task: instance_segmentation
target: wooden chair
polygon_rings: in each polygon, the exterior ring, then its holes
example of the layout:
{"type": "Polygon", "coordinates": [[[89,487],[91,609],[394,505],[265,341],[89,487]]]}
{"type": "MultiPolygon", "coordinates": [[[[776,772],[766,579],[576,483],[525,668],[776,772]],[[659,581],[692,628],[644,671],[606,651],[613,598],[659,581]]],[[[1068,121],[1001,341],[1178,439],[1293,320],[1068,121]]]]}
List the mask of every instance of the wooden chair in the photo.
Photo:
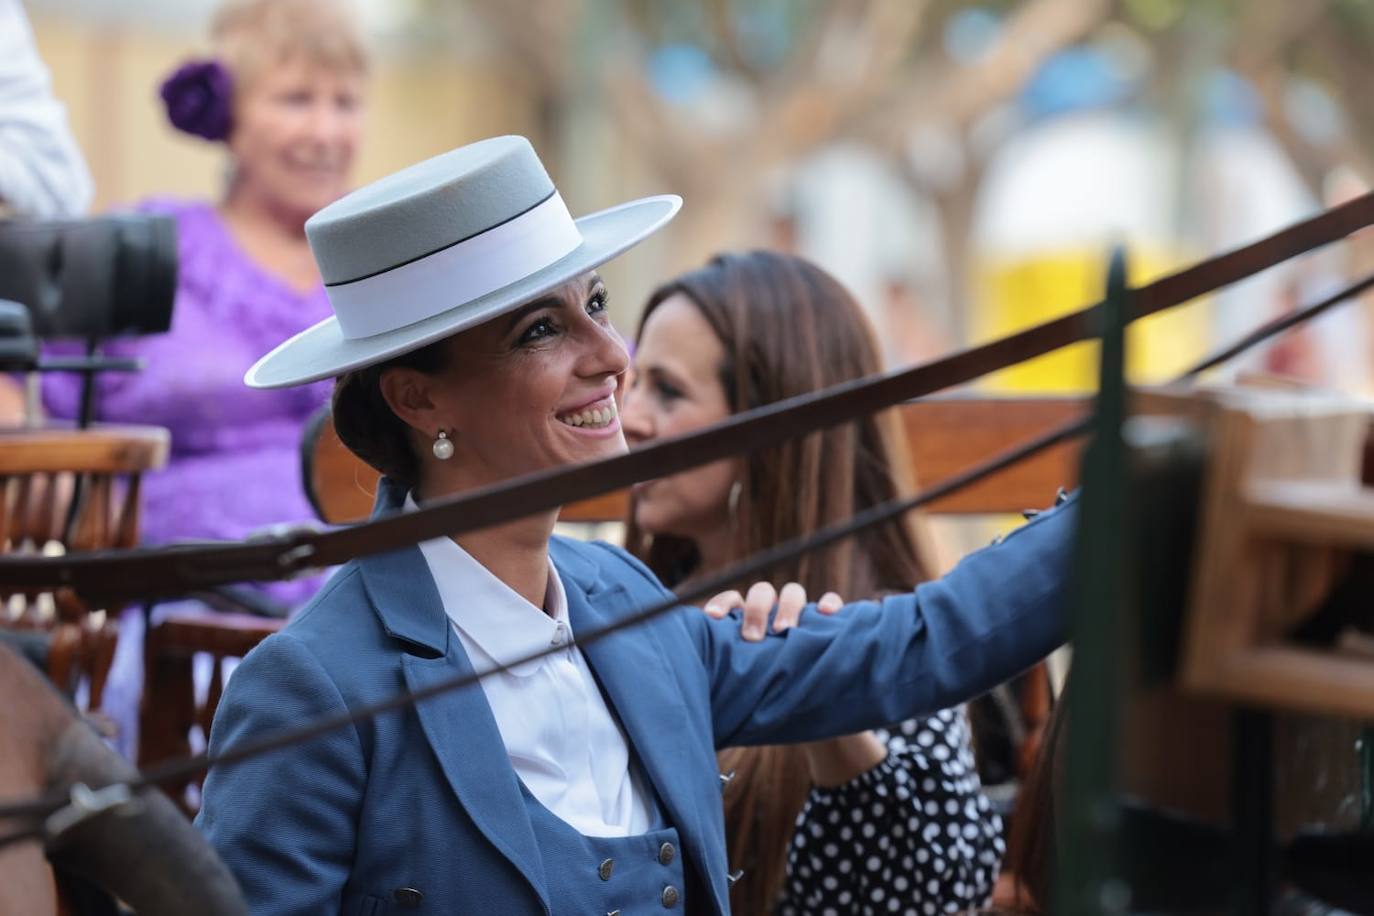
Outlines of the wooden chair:
{"type": "MultiPolygon", "coordinates": [[[[8,553],[85,551],[134,546],[138,538],[140,480],[142,475],[165,464],[169,439],[167,431],[159,427],[98,426],[83,430],[55,424],[40,428],[0,428],[0,549],[8,553]]],[[[42,666],[57,687],[73,699],[82,683],[88,688],[87,712],[99,713],[106,678],[113,660],[117,608],[91,608],[66,589],[44,594],[0,587],[0,635],[19,645],[42,666]]]]}
{"type": "MultiPolygon", "coordinates": [[[[285,621],[243,614],[191,611],[176,613],[150,627],[144,643],[144,693],[140,717],[139,764],[143,767],[188,755],[206,743],[224,684],[226,663],[244,657],[256,644],[281,628],[285,621]],[[211,665],[208,689],[204,698],[196,696],[194,673],[195,655],[207,654],[211,665]]],[[[190,815],[197,809],[201,777],[163,788],[190,815]]]]}

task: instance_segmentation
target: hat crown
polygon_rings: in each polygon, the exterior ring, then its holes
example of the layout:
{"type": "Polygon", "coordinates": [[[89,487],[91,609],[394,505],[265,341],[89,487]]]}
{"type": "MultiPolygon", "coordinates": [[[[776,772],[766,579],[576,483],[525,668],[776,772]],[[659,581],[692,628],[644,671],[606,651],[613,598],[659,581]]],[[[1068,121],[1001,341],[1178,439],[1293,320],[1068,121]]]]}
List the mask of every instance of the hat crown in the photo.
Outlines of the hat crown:
{"type": "Polygon", "coordinates": [[[387,271],[483,233],[525,213],[555,193],[556,188],[529,142],[520,136],[504,136],[485,140],[430,158],[349,193],[310,217],[304,228],[325,285],[344,284],[387,271]]]}
{"type": "Polygon", "coordinates": [[[677,213],[682,201],[674,195],[647,197],[574,219],[528,141],[515,135],[481,141],[421,162],[350,193],[312,216],[304,226],[335,315],[292,337],[261,358],[244,376],[251,388],[274,388],[314,381],[389,359],[498,317],[590,271],[661,227],[677,213]]]}

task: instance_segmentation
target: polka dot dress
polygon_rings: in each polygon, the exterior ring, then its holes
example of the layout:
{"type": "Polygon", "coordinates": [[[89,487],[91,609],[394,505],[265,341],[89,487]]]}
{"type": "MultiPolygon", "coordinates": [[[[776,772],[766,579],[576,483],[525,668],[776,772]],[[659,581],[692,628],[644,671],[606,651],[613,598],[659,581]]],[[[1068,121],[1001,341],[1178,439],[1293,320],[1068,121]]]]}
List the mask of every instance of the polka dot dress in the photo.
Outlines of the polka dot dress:
{"type": "Polygon", "coordinates": [[[882,763],[842,787],[813,790],[798,819],[791,846],[779,916],[863,916],[956,913],[987,904],[1005,850],[1000,819],[981,790],[963,709],[950,709],[928,718],[906,721],[889,733],[877,732],[890,752],[882,763]]]}

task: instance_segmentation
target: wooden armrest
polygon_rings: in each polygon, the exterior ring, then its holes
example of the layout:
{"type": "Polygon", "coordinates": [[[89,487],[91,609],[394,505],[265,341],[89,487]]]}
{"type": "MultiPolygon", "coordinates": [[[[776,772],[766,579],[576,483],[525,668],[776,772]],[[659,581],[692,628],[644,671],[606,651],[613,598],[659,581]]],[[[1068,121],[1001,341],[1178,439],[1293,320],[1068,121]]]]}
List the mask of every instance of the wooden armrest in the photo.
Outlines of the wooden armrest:
{"type": "Polygon", "coordinates": [[[1244,507],[1255,533],[1278,535],[1319,544],[1366,549],[1374,548],[1374,488],[1352,486],[1349,481],[1261,480],[1246,487],[1244,507]]]}
{"type": "Polygon", "coordinates": [[[285,621],[246,614],[227,614],[208,612],[187,612],[174,615],[154,626],[151,637],[155,642],[154,651],[163,654],[189,654],[197,652],[208,652],[218,656],[242,657],[268,636],[278,631],[285,625],[285,621]]]}
{"type": "Polygon", "coordinates": [[[139,473],[160,468],[166,463],[170,438],[169,431],[161,427],[100,425],[79,429],[65,425],[53,424],[40,427],[0,428],[0,474],[13,475],[55,472],[127,474],[139,473]]]}

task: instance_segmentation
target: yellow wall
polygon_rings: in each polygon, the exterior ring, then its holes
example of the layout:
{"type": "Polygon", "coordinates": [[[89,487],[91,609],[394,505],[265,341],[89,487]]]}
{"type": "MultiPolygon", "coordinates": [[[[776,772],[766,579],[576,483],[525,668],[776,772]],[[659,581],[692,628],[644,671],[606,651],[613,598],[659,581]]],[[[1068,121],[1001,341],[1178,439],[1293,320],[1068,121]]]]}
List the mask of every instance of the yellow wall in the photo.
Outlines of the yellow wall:
{"type": "MultiPolygon", "coordinates": [[[[1102,299],[1107,257],[1106,249],[1063,249],[1014,259],[984,259],[976,274],[975,342],[988,341],[1052,319],[1102,299]]],[[[1137,383],[1162,382],[1177,375],[1203,355],[1208,337],[1206,305],[1195,303],[1134,323],[1127,331],[1128,376],[1137,383]]],[[[1083,342],[982,379],[983,386],[1002,391],[1083,392],[1096,389],[1098,374],[1097,344],[1083,342]]],[[[1128,251],[1130,282],[1137,286],[1167,273],[1183,262],[1141,245],[1128,251]]]]}

